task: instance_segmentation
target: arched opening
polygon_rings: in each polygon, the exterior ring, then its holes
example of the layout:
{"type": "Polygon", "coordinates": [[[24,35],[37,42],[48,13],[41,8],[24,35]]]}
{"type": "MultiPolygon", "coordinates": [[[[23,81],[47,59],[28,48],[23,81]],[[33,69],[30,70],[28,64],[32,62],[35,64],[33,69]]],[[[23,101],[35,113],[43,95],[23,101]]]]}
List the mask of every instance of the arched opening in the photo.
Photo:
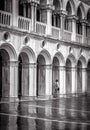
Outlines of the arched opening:
{"type": "Polygon", "coordinates": [[[78,19],[76,23],[76,30],[77,34],[81,34],[82,36],[82,22],[81,24],[82,16],[82,12],[80,7],[79,5],[77,12],[78,19]]]}
{"type": "Polygon", "coordinates": [[[66,94],[71,94],[72,90],[72,73],[71,69],[72,65],[70,60],[68,58],[66,61],[66,94]]]}
{"type": "Polygon", "coordinates": [[[47,13],[45,9],[46,1],[47,0],[40,0],[40,4],[37,6],[37,10],[36,15],[37,13],[36,17],[37,15],[36,19],[37,21],[45,23],[47,22],[47,13]]]}
{"type": "Polygon", "coordinates": [[[57,57],[54,57],[53,62],[53,70],[52,68],[53,72],[52,70],[53,74],[53,78],[51,79],[53,79],[53,83],[55,83],[56,79],[59,81],[59,61],[57,57]]]}
{"type": "Polygon", "coordinates": [[[69,16],[72,15],[72,10],[70,2],[68,1],[66,8],[67,13],[69,16]]]}
{"type": "Polygon", "coordinates": [[[8,12],[12,12],[12,0],[0,0],[0,10],[8,12]]]}
{"type": "Polygon", "coordinates": [[[86,36],[89,37],[90,35],[90,10],[89,8],[87,15],[87,23],[88,21],[86,28],[86,36]]]}
{"type": "Polygon", "coordinates": [[[46,62],[44,56],[40,54],[37,59],[37,93],[36,91],[38,97],[39,96],[45,96],[45,87],[46,83],[45,85],[46,79],[46,67],[45,69],[46,65],[46,62]]]}
{"type": "Polygon", "coordinates": [[[0,98],[8,98],[10,95],[10,67],[9,63],[10,59],[8,52],[4,49],[1,49],[0,52],[0,98]]]}
{"type": "Polygon", "coordinates": [[[31,5],[26,3],[23,3],[23,2],[19,0],[18,8],[19,12],[18,10],[19,15],[24,17],[31,18],[31,5]]]}
{"type": "Polygon", "coordinates": [[[70,3],[69,0],[66,7],[67,15],[65,21],[65,30],[72,31],[72,19],[70,17],[72,14],[72,8],[70,3]]]}
{"type": "Polygon", "coordinates": [[[18,59],[19,63],[18,70],[18,98],[24,98],[29,96],[29,60],[28,56],[25,52],[21,52],[18,59]]]}
{"type": "Polygon", "coordinates": [[[90,60],[88,61],[87,70],[87,92],[90,93],[90,60]]]}
{"type": "Polygon", "coordinates": [[[60,79],[59,74],[59,61],[57,57],[54,57],[53,62],[52,75],[52,88],[53,86],[52,90],[52,94],[54,95],[54,92],[56,80],[58,80],[58,82],[60,82],[59,79],[60,79]]]}
{"type": "Polygon", "coordinates": [[[77,64],[77,93],[80,94],[82,93],[82,62],[79,60],[77,64]]]}
{"type": "Polygon", "coordinates": [[[55,9],[52,14],[52,26],[59,27],[60,27],[61,23],[60,19],[60,15],[59,15],[58,11],[60,11],[60,1],[58,0],[54,0],[53,3],[53,4],[55,8],[55,9]]]}

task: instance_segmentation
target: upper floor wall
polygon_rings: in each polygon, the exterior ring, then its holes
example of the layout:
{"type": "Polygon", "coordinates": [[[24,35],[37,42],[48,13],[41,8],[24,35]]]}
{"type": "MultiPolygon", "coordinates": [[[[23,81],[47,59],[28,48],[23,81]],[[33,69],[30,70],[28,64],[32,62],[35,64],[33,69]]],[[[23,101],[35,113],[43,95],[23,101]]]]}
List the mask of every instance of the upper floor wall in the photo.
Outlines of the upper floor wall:
{"type": "Polygon", "coordinates": [[[89,40],[90,32],[90,6],[87,5],[78,0],[4,0],[0,0],[0,25],[3,26],[12,28],[17,29],[20,31],[34,32],[37,34],[43,35],[47,36],[47,35],[53,38],[61,40],[61,39],[67,41],[71,41],[87,45],[90,45],[90,38],[89,40]]]}

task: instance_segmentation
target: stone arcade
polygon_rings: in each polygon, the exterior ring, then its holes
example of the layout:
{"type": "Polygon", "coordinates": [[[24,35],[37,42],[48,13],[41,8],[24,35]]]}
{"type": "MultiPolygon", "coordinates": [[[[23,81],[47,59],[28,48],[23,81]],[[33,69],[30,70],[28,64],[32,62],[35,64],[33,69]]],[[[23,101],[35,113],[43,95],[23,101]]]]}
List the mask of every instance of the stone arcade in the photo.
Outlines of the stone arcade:
{"type": "Polygon", "coordinates": [[[20,98],[23,100],[29,100],[39,98],[48,98],[48,99],[53,97],[53,88],[56,78],[59,82],[60,91],[59,92],[59,96],[77,96],[86,94],[90,94],[90,33],[90,6],[78,0],[4,0],[0,0],[0,100],[7,100],[14,101],[20,98]]]}

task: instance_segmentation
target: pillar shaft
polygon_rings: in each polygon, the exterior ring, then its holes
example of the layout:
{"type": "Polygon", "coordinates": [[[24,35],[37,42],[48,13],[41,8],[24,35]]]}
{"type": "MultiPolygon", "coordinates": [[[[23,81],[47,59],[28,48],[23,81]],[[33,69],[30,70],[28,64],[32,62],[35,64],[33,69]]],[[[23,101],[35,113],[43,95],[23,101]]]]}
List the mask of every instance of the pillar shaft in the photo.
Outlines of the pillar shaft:
{"type": "Polygon", "coordinates": [[[36,28],[36,9],[37,5],[35,3],[31,3],[31,31],[35,32],[36,28]]]}
{"type": "Polygon", "coordinates": [[[47,27],[46,34],[48,35],[52,35],[52,11],[54,7],[52,5],[48,5],[46,6],[47,14],[47,27]]]}
{"type": "Polygon", "coordinates": [[[47,11],[47,32],[45,32],[49,35],[51,35],[52,31],[51,24],[52,26],[52,12],[49,8],[47,11]]]}
{"type": "Polygon", "coordinates": [[[86,41],[86,20],[82,20],[82,34],[83,38],[82,39],[82,43],[84,43],[85,45],[86,41]]]}
{"type": "Polygon", "coordinates": [[[18,97],[18,61],[10,61],[10,99],[12,100],[16,100],[18,97]]]}
{"type": "Polygon", "coordinates": [[[87,72],[85,68],[82,68],[82,93],[85,93],[87,90],[87,72]]]}
{"type": "Polygon", "coordinates": [[[77,89],[76,88],[76,73],[77,75],[76,71],[77,73],[76,68],[72,68],[72,94],[76,94],[77,89]]]}
{"type": "Polygon", "coordinates": [[[65,95],[66,93],[66,71],[65,66],[61,66],[60,69],[60,93],[61,95],[65,95]]]}
{"type": "Polygon", "coordinates": [[[23,16],[26,17],[26,4],[23,4],[23,16]]]}
{"type": "Polygon", "coordinates": [[[18,7],[17,9],[18,5],[18,0],[12,0],[12,25],[16,27],[18,26],[18,7]]]}
{"type": "Polygon", "coordinates": [[[61,14],[61,36],[62,40],[64,36],[64,32],[65,22],[66,12],[64,11],[62,11],[61,14]]]}
{"type": "Polygon", "coordinates": [[[45,95],[47,96],[51,96],[52,94],[52,69],[51,65],[46,65],[46,91],[45,95]]]}
{"type": "Polygon", "coordinates": [[[29,96],[33,96],[31,97],[36,96],[36,65],[37,64],[31,63],[29,65],[29,96]]]}

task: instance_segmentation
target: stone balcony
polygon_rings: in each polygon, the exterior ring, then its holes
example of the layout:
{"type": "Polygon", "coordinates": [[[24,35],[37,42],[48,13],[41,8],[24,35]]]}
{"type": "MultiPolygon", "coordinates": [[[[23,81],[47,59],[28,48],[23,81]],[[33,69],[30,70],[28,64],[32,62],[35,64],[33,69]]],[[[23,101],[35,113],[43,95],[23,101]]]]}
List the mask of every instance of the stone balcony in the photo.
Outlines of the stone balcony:
{"type": "MultiPolygon", "coordinates": [[[[18,30],[22,32],[26,32],[28,33],[32,32],[32,22],[30,18],[27,18],[22,16],[18,16],[16,20],[17,22],[17,26],[14,27],[18,29],[16,30],[18,30]]],[[[58,27],[51,26],[51,32],[50,36],[55,39],[62,40],[60,39],[64,40],[68,42],[73,42],[73,38],[72,40],[72,34],[73,36],[72,32],[65,30],[64,29],[63,38],[61,37],[61,33],[62,33],[60,28],[58,27]]],[[[12,22],[13,20],[12,13],[9,13],[4,11],[0,11],[0,26],[2,26],[12,28],[14,26],[12,22]]],[[[35,28],[34,32],[39,35],[43,35],[47,36],[47,29],[48,31],[47,25],[48,24],[36,21],[35,24],[35,28]]],[[[88,37],[86,37],[84,41],[86,42],[84,44],[83,41],[83,36],[79,34],[76,34],[76,41],[75,39],[74,43],[80,44],[79,45],[81,44],[90,45],[90,38],[88,37]]]]}

